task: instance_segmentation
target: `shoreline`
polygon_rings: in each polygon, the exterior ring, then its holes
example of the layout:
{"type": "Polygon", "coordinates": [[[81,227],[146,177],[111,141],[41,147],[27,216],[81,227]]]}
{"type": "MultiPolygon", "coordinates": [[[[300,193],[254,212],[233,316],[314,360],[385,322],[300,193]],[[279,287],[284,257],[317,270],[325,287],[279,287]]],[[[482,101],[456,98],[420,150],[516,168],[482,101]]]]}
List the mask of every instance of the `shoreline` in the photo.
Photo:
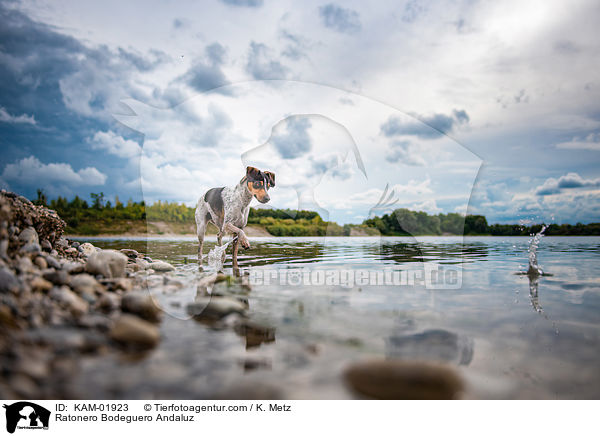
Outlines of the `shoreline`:
{"type": "MultiPolygon", "coordinates": [[[[480,238],[484,237],[497,238],[529,238],[533,235],[495,235],[484,234],[480,235],[331,235],[321,236],[317,235],[303,236],[286,236],[264,235],[247,235],[254,239],[283,239],[296,238],[300,239],[311,238],[412,238],[420,238],[424,237],[431,238],[480,238]]],[[[94,235],[64,234],[65,238],[74,240],[93,239],[161,239],[184,238],[195,238],[198,236],[192,233],[180,234],[167,234],[126,233],[122,234],[100,234],[94,235]]],[[[545,238],[552,238],[556,237],[563,238],[579,238],[596,237],[600,238],[598,235],[544,235],[545,238]]],[[[206,234],[205,239],[216,239],[216,234],[206,234]]]]}

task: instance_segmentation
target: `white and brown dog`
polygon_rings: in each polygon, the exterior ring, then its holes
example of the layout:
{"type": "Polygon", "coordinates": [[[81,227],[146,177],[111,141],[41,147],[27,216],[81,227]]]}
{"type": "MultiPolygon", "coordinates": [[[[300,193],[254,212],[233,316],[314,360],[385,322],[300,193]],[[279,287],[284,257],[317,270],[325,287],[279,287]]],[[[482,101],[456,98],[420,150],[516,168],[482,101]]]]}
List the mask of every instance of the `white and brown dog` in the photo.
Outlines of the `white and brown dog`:
{"type": "Polygon", "coordinates": [[[202,254],[204,238],[207,224],[211,222],[218,228],[217,241],[218,245],[222,245],[222,238],[226,233],[235,235],[233,242],[233,254],[232,259],[233,267],[237,268],[238,245],[241,244],[245,250],[251,247],[243,229],[247,225],[250,203],[254,196],[260,203],[267,203],[270,199],[267,190],[275,185],[275,174],[268,171],[261,171],[253,167],[247,167],[246,174],[235,187],[222,187],[210,189],[199,199],[195,213],[195,217],[199,244],[198,251],[198,262],[201,266],[203,258],[202,254]]]}

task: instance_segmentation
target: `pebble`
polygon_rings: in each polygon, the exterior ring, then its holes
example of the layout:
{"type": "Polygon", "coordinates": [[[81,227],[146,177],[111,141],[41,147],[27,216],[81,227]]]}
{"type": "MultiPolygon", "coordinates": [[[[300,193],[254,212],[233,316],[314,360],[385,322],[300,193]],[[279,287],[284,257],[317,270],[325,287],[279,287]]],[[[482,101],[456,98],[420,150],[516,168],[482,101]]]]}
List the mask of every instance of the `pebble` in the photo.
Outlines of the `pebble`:
{"type": "Polygon", "coordinates": [[[104,285],[111,291],[115,291],[120,290],[127,292],[133,290],[133,280],[126,278],[118,278],[116,279],[102,279],[101,282],[104,285]]]}
{"type": "Polygon", "coordinates": [[[66,271],[67,273],[72,274],[79,274],[85,271],[85,264],[80,262],[71,261],[67,261],[62,265],[62,269],[66,271]]]}
{"type": "Polygon", "coordinates": [[[19,251],[20,253],[24,254],[37,253],[41,252],[41,248],[38,242],[32,242],[24,245],[19,251]]]}
{"type": "Polygon", "coordinates": [[[243,314],[246,310],[246,306],[236,299],[225,297],[220,297],[214,296],[212,297],[202,297],[198,298],[192,303],[188,304],[187,309],[188,314],[200,318],[221,318],[232,313],[238,313],[243,314]]]}
{"type": "Polygon", "coordinates": [[[139,258],[138,257],[135,261],[135,265],[136,265],[142,270],[147,270],[149,267],[149,262],[143,259],[139,258]]]}
{"type": "Polygon", "coordinates": [[[69,247],[69,244],[66,238],[62,237],[61,237],[56,241],[55,246],[65,249],[69,247]]]}
{"type": "Polygon", "coordinates": [[[83,257],[88,257],[97,251],[95,247],[94,247],[91,243],[87,242],[82,244],[78,247],[78,250],[85,256],[83,257]]]}
{"type": "Polygon", "coordinates": [[[31,281],[30,285],[31,287],[34,291],[45,292],[49,291],[52,287],[53,286],[51,282],[41,277],[36,277],[31,281]]]}
{"type": "Polygon", "coordinates": [[[55,287],[50,291],[49,296],[60,303],[66,308],[75,316],[80,316],[87,312],[89,307],[87,302],[80,297],[65,286],[55,287]]]}
{"type": "Polygon", "coordinates": [[[18,237],[19,241],[25,245],[34,243],[38,244],[39,242],[39,238],[37,233],[33,227],[28,227],[21,231],[21,232],[18,237]]]}
{"type": "Polygon", "coordinates": [[[149,268],[152,268],[154,271],[159,272],[165,272],[174,271],[175,269],[172,265],[166,262],[162,261],[154,261],[149,264],[149,268]]]}
{"type": "Polygon", "coordinates": [[[30,343],[49,346],[53,349],[55,354],[74,351],[85,352],[94,351],[107,342],[103,336],[96,332],[70,327],[62,327],[46,327],[38,329],[30,330],[24,333],[24,339],[30,343]]]}
{"type": "Polygon", "coordinates": [[[0,241],[0,257],[4,259],[7,259],[8,255],[8,251],[9,241],[5,239],[4,239],[0,241]]]}
{"type": "Polygon", "coordinates": [[[19,283],[15,275],[12,271],[7,268],[0,266],[0,292],[16,292],[19,287],[19,283]]]}
{"type": "Polygon", "coordinates": [[[89,255],[85,268],[86,271],[92,274],[99,274],[106,278],[116,278],[125,276],[125,267],[127,263],[127,257],[118,251],[112,250],[103,250],[89,255]]]}
{"type": "Polygon", "coordinates": [[[158,328],[153,324],[134,315],[123,314],[117,319],[110,331],[110,337],[114,340],[125,345],[142,348],[151,348],[157,345],[160,339],[160,333],[158,328]]]}
{"type": "Polygon", "coordinates": [[[158,306],[155,303],[152,297],[147,292],[141,291],[126,293],[122,298],[121,303],[121,307],[124,312],[129,312],[139,316],[142,318],[152,322],[159,322],[161,319],[162,312],[158,306]]]}
{"type": "Polygon", "coordinates": [[[40,244],[43,251],[48,252],[49,252],[52,250],[52,246],[50,242],[46,239],[43,239],[40,244]]]}
{"type": "Polygon", "coordinates": [[[101,291],[102,287],[98,281],[91,275],[86,273],[78,274],[71,277],[70,285],[73,290],[77,292],[87,291],[91,291],[93,294],[96,290],[101,291]]]}
{"type": "Polygon", "coordinates": [[[352,364],[344,372],[344,377],[347,383],[357,392],[368,397],[379,399],[392,399],[401,400],[408,399],[441,400],[457,399],[464,388],[463,382],[456,370],[449,366],[430,362],[401,360],[372,360],[352,364]]]}
{"type": "Polygon", "coordinates": [[[131,249],[121,249],[120,252],[126,255],[128,258],[135,259],[137,258],[139,253],[135,250],[131,249]]]}
{"type": "Polygon", "coordinates": [[[34,270],[34,265],[30,258],[28,257],[21,257],[18,261],[17,267],[21,273],[21,274],[26,273],[32,273],[34,270]]]}
{"type": "Polygon", "coordinates": [[[52,255],[45,255],[45,259],[49,267],[57,269],[61,269],[61,265],[59,261],[52,255]]]}
{"type": "Polygon", "coordinates": [[[45,258],[41,256],[37,256],[34,260],[34,264],[39,268],[41,269],[45,269],[48,268],[48,264],[45,258]]]}
{"type": "Polygon", "coordinates": [[[106,313],[110,313],[120,307],[120,299],[118,295],[111,293],[104,293],[98,300],[98,308],[102,311],[106,313]]]}
{"type": "Polygon", "coordinates": [[[51,270],[47,270],[42,274],[43,278],[49,281],[58,286],[67,285],[70,283],[71,278],[67,272],[62,270],[55,270],[49,269],[51,270]]]}

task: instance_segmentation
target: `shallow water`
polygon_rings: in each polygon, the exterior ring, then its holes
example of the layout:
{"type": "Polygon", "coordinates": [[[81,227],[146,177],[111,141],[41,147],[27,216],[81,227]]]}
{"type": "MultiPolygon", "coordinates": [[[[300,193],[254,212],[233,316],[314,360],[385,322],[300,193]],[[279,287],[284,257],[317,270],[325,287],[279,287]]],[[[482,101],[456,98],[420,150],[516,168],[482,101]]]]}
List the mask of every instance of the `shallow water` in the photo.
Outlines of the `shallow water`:
{"type": "MultiPolygon", "coordinates": [[[[196,262],[196,242],[193,238],[153,239],[87,239],[101,248],[132,248],[176,265],[175,277],[186,284],[181,290],[156,296],[168,313],[161,327],[163,339],[158,348],[133,362],[112,356],[87,362],[78,385],[90,396],[142,398],[244,396],[244,392],[274,389],[285,398],[354,398],[340,376],[348,363],[372,356],[436,360],[455,365],[468,382],[468,398],[600,398],[600,390],[600,290],[600,237],[543,237],[536,256],[543,271],[553,275],[533,279],[516,273],[528,270],[528,237],[471,237],[463,239],[455,237],[396,238],[339,238],[251,238],[252,249],[240,252],[239,265],[253,274],[260,270],[292,271],[378,270],[389,268],[420,271],[428,265],[445,265],[459,271],[463,284],[457,289],[430,289],[419,283],[396,286],[375,283],[346,286],[328,284],[283,286],[276,280],[267,285],[255,285],[247,295],[250,318],[262,327],[252,334],[213,327],[185,318],[185,303],[194,299],[198,277],[196,262]]],[[[215,242],[205,243],[205,256],[215,242]]],[[[232,272],[228,257],[224,271],[232,272]]]]}

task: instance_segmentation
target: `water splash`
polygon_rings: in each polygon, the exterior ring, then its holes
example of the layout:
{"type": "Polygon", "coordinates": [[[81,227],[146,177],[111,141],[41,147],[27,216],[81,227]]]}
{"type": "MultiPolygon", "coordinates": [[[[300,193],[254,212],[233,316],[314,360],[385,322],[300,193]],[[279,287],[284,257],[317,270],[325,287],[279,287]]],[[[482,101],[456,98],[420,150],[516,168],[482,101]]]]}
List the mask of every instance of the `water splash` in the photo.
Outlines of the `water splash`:
{"type": "Polygon", "coordinates": [[[208,265],[212,268],[219,272],[223,271],[224,264],[226,259],[226,250],[229,245],[235,239],[231,239],[231,240],[224,244],[220,246],[216,245],[214,248],[209,251],[208,256],[208,265]]]}
{"type": "Polygon", "coordinates": [[[544,274],[541,268],[538,264],[537,254],[537,250],[542,237],[544,236],[544,232],[548,226],[544,224],[539,232],[532,237],[529,242],[529,247],[528,251],[529,255],[529,267],[527,273],[527,275],[534,277],[540,276],[544,274]]]}

